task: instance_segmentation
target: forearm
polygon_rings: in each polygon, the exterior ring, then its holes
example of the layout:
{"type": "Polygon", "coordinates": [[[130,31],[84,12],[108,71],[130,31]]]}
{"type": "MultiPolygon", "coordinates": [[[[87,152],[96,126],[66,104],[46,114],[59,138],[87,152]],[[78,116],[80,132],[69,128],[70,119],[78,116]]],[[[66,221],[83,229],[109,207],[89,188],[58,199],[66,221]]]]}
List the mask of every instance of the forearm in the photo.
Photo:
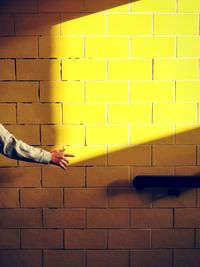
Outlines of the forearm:
{"type": "Polygon", "coordinates": [[[51,153],[44,150],[40,148],[36,148],[25,143],[20,140],[16,139],[8,130],[6,130],[4,126],[0,124],[0,152],[6,156],[10,158],[20,160],[33,162],[42,163],[46,164],[50,162],[51,158],[51,153]]]}

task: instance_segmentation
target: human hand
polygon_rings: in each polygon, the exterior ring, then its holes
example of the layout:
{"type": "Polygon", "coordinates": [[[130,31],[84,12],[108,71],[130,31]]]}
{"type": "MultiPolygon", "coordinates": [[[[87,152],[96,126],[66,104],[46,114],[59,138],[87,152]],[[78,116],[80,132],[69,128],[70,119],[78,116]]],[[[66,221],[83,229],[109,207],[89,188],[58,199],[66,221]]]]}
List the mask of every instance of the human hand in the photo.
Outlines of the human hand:
{"type": "Polygon", "coordinates": [[[60,149],[62,150],[56,150],[51,152],[51,159],[50,163],[58,166],[64,169],[64,171],[69,163],[68,159],[66,158],[69,157],[74,157],[74,155],[72,154],[66,154],[64,153],[65,149],[60,149]]]}

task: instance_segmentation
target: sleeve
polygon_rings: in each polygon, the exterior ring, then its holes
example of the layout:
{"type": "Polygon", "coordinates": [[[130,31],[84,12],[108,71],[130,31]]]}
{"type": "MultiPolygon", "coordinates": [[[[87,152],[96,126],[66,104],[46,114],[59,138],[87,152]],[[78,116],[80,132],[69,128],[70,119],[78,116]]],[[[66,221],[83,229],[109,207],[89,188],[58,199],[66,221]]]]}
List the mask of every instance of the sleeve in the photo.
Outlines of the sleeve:
{"type": "Polygon", "coordinates": [[[36,148],[25,143],[20,140],[16,139],[1,123],[0,125],[0,153],[10,158],[20,160],[40,163],[47,164],[50,162],[51,158],[51,153],[44,150],[40,148],[36,148]]]}

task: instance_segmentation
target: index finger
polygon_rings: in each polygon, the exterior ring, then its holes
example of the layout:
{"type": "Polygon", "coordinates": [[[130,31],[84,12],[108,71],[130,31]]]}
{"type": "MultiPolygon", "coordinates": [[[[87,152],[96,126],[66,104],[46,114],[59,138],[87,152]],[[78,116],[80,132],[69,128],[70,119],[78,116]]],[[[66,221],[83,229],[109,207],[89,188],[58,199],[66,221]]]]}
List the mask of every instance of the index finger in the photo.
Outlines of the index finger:
{"type": "Polygon", "coordinates": [[[71,154],[64,154],[65,157],[75,157],[75,155],[71,154]]]}

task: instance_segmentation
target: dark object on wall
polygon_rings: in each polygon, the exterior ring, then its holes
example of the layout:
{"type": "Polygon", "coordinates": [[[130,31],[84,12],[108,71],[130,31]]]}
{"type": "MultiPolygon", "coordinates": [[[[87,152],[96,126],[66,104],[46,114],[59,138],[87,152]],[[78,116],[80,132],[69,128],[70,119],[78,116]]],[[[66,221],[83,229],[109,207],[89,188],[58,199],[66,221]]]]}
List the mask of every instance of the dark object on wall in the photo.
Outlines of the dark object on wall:
{"type": "Polygon", "coordinates": [[[160,187],[168,188],[168,194],[171,195],[175,195],[178,197],[180,194],[180,189],[183,188],[200,188],[200,176],[158,176],[144,175],[140,175],[142,176],[137,176],[133,181],[133,185],[136,189],[141,190],[142,190],[148,187],[154,188],[157,187],[162,188],[160,187]]]}

